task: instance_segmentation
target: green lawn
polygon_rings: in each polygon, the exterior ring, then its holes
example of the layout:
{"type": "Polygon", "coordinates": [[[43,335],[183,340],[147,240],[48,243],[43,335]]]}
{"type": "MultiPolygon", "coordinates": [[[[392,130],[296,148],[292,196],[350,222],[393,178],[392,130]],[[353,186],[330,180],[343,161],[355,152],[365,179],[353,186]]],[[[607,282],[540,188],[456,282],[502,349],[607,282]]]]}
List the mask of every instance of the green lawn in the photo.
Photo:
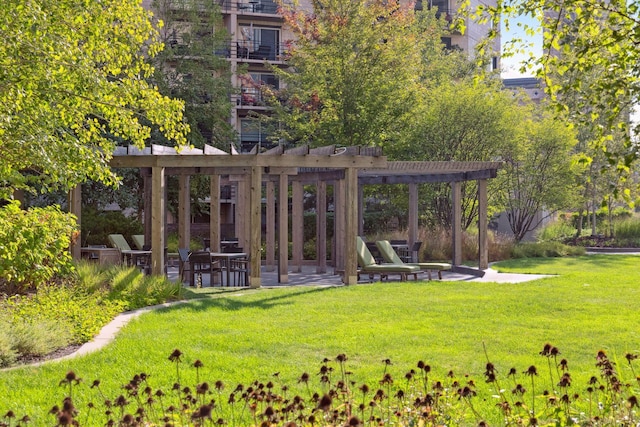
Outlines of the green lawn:
{"type": "MultiPolygon", "coordinates": [[[[333,288],[304,287],[221,293],[143,315],[122,329],[116,340],[101,351],[82,358],[0,372],[0,415],[11,409],[19,416],[28,414],[37,421],[55,404],[59,404],[66,390],[58,384],[71,368],[85,381],[73,392],[80,408],[85,401],[101,401],[89,386],[94,379],[102,380],[102,390],[112,399],[122,392],[120,388],[136,373],[148,373],[155,386],[170,386],[176,379],[176,369],[167,358],[176,347],[184,353],[181,380],[195,385],[195,371],[188,367],[198,358],[205,364],[199,376],[211,382],[222,379],[229,391],[239,383],[248,383],[256,379],[267,381],[278,371],[280,381],[294,387],[303,371],[311,374],[311,387],[320,388],[316,375],[323,357],[333,359],[342,352],[349,357],[347,365],[355,382],[376,385],[384,370],[382,360],[388,358],[394,363],[388,368],[398,380],[421,359],[431,365],[436,373],[442,376],[451,369],[458,375],[469,373],[483,389],[484,348],[502,375],[513,366],[520,372],[535,364],[544,379],[547,360],[538,354],[547,342],[557,346],[568,361],[576,392],[581,393],[589,377],[596,374],[595,353],[602,348],[620,361],[622,377],[634,378],[623,359],[626,352],[640,352],[640,257],[603,255],[556,259],[532,259],[506,262],[497,267],[500,271],[555,274],[559,276],[518,284],[455,282],[379,283],[333,288]]],[[[481,406],[493,407],[487,390],[478,399],[481,406]]]]}

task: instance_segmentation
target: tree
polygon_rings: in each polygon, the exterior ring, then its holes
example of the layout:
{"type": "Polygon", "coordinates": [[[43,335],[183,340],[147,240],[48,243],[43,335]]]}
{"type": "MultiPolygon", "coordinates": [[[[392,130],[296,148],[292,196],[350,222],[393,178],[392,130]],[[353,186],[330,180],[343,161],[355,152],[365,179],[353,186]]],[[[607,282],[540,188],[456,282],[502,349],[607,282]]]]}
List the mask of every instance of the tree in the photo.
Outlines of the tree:
{"type": "MultiPolygon", "coordinates": [[[[272,96],[276,110],[274,116],[280,127],[277,136],[289,142],[310,142],[317,145],[341,144],[346,145],[383,146],[393,143],[411,117],[411,113],[417,102],[417,85],[421,72],[421,44],[427,39],[440,41],[440,31],[418,33],[412,6],[379,0],[371,1],[330,0],[312,2],[313,10],[309,11],[294,7],[284,11],[285,20],[293,32],[295,41],[288,42],[288,69],[276,71],[286,87],[272,96]]],[[[435,18],[432,27],[436,29],[435,18]]]]}
{"type": "MultiPolygon", "coordinates": [[[[499,159],[513,139],[514,131],[517,121],[513,113],[518,109],[512,94],[501,90],[497,83],[489,80],[476,83],[471,77],[455,80],[443,80],[436,86],[424,91],[420,108],[417,112],[409,133],[388,150],[389,157],[400,160],[463,161],[491,161],[499,159]]],[[[439,185],[431,184],[424,189],[430,192],[427,208],[431,223],[451,226],[451,201],[450,186],[446,184],[439,185]]],[[[463,228],[467,228],[477,220],[477,184],[471,181],[463,183],[462,192],[463,228]]]]}
{"type": "MultiPolygon", "coordinates": [[[[482,9],[497,23],[501,20],[509,25],[509,18],[520,15],[529,15],[535,17],[543,33],[543,55],[532,58],[523,64],[523,69],[533,70],[546,82],[546,90],[556,108],[564,113],[569,120],[590,130],[595,145],[606,153],[610,162],[622,173],[628,172],[633,161],[638,157],[636,145],[640,124],[631,125],[628,119],[630,111],[637,104],[640,93],[640,20],[638,16],[640,0],[568,0],[560,2],[549,0],[499,0],[496,7],[482,9]],[[611,147],[608,136],[619,131],[624,137],[623,147],[611,147]]],[[[509,42],[515,50],[523,50],[520,39],[509,42]]],[[[531,35],[535,33],[535,28],[526,27],[526,31],[531,35]]]]}
{"type": "MultiPolygon", "coordinates": [[[[185,121],[190,124],[191,131],[187,137],[190,144],[200,147],[207,143],[229,151],[229,142],[236,139],[236,134],[230,122],[232,106],[230,96],[232,92],[230,63],[225,58],[229,48],[228,35],[223,25],[219,2],[215,0],[154,0],[153,5],[155,14],[163,24],[158,29],[160,37],[166,48],[152,59],[155,70],[153,81],[163,95],[183,100],[185,104],[185,121]]],[[[154,142],[163,143],[161,134],[157,133],[154,137],[154,142]]]]}
{"type": "Polygon", "coordinates": [[[577,141],[573,130],[563,122],[544,112],[536,112],[521,106],[520,111],[524,114],[517,127],[516,143],[505,147],[502,157],[505,163],[498,179],[509,225],[517,242],[522,240],[527,233],[537,228],[544,220],[558,211],[571,205],[576,194],[574,180],[575,172],[572,168],[572,151],[577,141]]]}
{"type": "Polygon", "coordinates": [[[150,127],[143,124],[142,118],[159,127],[166,138],[177,144],[184,144],[188,126],[182,122],[183,103],[160,94],[147,80],[154,71],[146,59],[155,55],[163,48],[151,23],[151,14],[143,9],[138,0],[105,0],[101,1],[41,0],[26,2],[19,0],[6,0],[0,10],[0,33],[4,42],[0,45],[0,161],[0,197],[8,199],[15,190],[46,191],[70,188],[90,178],[114,185],[118,179],[108,166],[116,138],[142,146],[150,135],[150,127]]]}

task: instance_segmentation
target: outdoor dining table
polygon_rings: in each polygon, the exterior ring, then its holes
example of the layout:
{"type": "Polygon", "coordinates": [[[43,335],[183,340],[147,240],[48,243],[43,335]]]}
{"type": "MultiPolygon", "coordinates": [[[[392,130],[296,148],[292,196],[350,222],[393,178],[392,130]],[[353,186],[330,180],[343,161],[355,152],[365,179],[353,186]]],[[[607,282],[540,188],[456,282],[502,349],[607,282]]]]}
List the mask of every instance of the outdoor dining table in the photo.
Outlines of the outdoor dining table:
{"type": "Polygon", "coordinates": [[[226,286],[230,286],[231,282],[231,273],[230,264],[232,259],[247,257],[248,253],[237,253],[215,252],[211,252],[212,262],[217,260],[221,261],[221,265],[226,271],[226,286]]]}
{"type": "Polygon", "coordinates": [[[123,260],[126,265],[135,266],[139,266],[138,261],[144,257],[148,257],[152,254],[152,250],[121,250],[123,260]]]}

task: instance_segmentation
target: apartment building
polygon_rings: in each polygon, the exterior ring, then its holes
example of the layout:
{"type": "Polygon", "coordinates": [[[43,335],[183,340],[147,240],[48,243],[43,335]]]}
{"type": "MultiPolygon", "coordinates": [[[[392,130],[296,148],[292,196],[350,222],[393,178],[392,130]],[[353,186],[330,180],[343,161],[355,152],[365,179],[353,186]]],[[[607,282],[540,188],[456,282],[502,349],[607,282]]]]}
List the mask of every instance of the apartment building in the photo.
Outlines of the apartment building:
{"type": "MultiPolygon", "coordinates": [[[[267,132],[257,115],[270,113],[262,97],[261,86],[267,85],[275,89],[280,89],[280,83],[269,67],[274,66],[286,66],[284,59],[285,41],[293,39],[293,35],[286,27],[283,17],[278,12],[278,4],[273,0],[217,0],[222,13],[222,22],[230,37],[228,45],[215,53],[228,58],[232,72],[232,84],[238,91],[231,95],[232,112],[229,120],[240,136],[235,147],[240,151],[260,150],[271,147],[267,132]],[[247,70],[241,74],[238,70],[247,70]]],[[[443,44],[449,48],[457,48],[472,54],[475,47],[490,29],[489,24],[479,24],[467,18],[465,33],[453,32],[447,37],[443,37],[443,44]]],[[[452,19],[458,8],[458,0],[417,0],[415,9],[430,8],[437,8],[438,14],[448,20],[452,19]]],[[[194,4],[189,0],[162,0],[165,7],[184,8],[186,4],[194,4]]],[[[499,63],[500,41],[498,37],[495,41],[492,69],[498,69],[499,63]]],[[[303,0],[298,3],[298,7],[305,9],[312,9],[310,0],[303,0]]],[[[153,10],[153,0],[143,0],[143,7],[153,10]]],[[[471,7],[479,5],[481,0],[471,0],[471,7]]],[[[496,0],[482,0],[483,4],[495,4],[496,0]]]]}

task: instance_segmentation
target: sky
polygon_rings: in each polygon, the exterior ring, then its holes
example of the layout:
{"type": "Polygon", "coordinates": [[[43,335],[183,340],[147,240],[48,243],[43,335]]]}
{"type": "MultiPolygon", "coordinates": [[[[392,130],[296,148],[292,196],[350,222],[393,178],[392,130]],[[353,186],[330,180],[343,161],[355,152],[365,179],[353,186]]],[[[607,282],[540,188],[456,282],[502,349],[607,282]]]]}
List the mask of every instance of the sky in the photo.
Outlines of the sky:
{"type": "MultiPolygon", "coordinates": [[[[521,17],[517,19],[510,19],[510,28],[507,32],[503,22],[501,32],[501,40],[503,45],[507,41],[516,37],[519,37],[523,39],[527,38],[534,43],[532,50],[536,56],[542,52],[542,35],[540,34],[535,36],[534,38],[526,37],[523,30],[516,24],[519,23],[535,26],[536,20],[530,17],[521,17]]],[[[523,74],[519,73],[520,63],[529,56],[524,54],[522,55],[517,55],[509,58],[501,57],[502,67],[501,74],[502,78],[530,77],[533,73],[523,74]]]]}

